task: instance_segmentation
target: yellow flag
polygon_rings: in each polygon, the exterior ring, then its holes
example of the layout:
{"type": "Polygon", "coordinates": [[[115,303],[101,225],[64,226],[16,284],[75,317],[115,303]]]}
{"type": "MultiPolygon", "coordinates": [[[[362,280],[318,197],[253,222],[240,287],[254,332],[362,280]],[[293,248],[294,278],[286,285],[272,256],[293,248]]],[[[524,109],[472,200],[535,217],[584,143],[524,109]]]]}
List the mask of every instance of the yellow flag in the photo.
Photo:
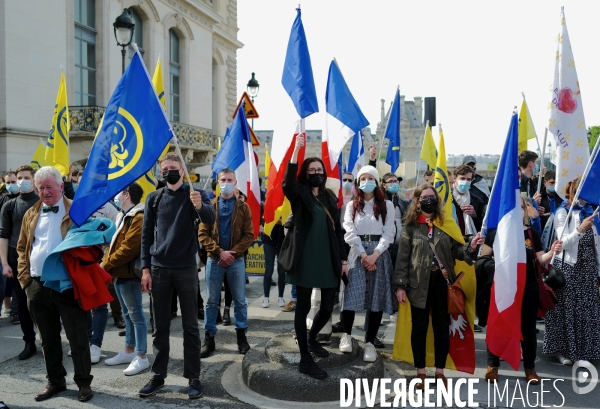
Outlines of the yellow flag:
{"type": "Polygon", "coordinates": [[[69,137],[68,133],[70,129],[70,123],[67,96],[67,91],[64,73],[62,73],[54,110],[51,127],[48,138],[48,142],[45,151],[45,159],[46,165],[53,166],[59,170],[63,176],[68,175],[70,163],[69,156],[69,137]]]}
{"type": "Polygon", "coordinates": [[[265,147],[265,173],[264,171],[265,177],[265,189],[267,188],[268,182],[269,171],[271,162],[269,153],[268,148],[269,147],[265,147]]]}
{"type": "Polygon", "coordinates": [[[525,100],[523,100],[519,116],[518,139],[518,151],[519,153],[524,150],[527,150],[528,145],[527,141],[531,139],[535,139],[536,137],[535,129],[525,100]]]}
{"type": "Polygon", "coordinates": [[[45,158],[46,144],[41,141],[33,156],[31,162],[31,166],[36,170],[40,169],[41,167],[46,166],[45,158]]]}
{"type": "Polygon", "coordinates": [[[422,149],[420,156],[420,160],[425,161],[430,169],[435,169],[437,161],[437,152],[436,148],[429,123],[427,123],[422,149]]]}
{"type": "MultiPolygon", "coordinates": [[[[465,243],[459,227],[452,216],[452,199],[446,163],[445,147],[443,133],[440,127],[440,139],[435,172],[434,185],[440,197],[444,202],[445,217],[442,225],[434,221],[437,227],[461,244],[465,243]]],[[[414,364],[411,342],[411,335],[412,319],[409,301],[404,305],[399,305],[398,315],[393,352],[393,358],[414,364]]],[[[465,272],[461,282],[466,295],[466,311],[472,332],[475,316],[475,304],[476,282],[474,267],[462,261],[455,260],[455,273],[465,272]]],[[[426,366],[431,367],[435,365],[433,328],[430,321],[427,335],[426,348],[426,366]]],[[[447,358],[446,367],[450,369],[457,369],[449,353],[447,358]]]]}

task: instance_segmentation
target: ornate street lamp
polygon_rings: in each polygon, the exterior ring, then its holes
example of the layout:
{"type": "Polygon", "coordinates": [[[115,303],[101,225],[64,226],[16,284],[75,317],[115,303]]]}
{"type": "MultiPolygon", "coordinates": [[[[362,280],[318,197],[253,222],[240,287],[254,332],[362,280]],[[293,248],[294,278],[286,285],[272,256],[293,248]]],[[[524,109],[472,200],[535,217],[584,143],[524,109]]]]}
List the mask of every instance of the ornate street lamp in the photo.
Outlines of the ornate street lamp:
{"type": "Polygon", "coordinates": [[[130,45],[133,37],[135,25],[127,8],[125,8],[120,16],[118,16],[113,24],[114,28],[114,33],[117,45],[122,47],[122,74],[125,70],[125,58],[126,52],[125,48],[130,45]]]}
{"type": "MultiPolygon", "coordinates": [[[[248,81],[247,86],[247,91],[251,98],[253,104],[255,98],[258,94],[260,86],[258,82],[255,78],[255,74],[256,73],[252,72],[252,76],[250,80],[248,81]]],[[[253,128],[253,119],[252,117],[251,124],[252,130],[253,128]]]]}

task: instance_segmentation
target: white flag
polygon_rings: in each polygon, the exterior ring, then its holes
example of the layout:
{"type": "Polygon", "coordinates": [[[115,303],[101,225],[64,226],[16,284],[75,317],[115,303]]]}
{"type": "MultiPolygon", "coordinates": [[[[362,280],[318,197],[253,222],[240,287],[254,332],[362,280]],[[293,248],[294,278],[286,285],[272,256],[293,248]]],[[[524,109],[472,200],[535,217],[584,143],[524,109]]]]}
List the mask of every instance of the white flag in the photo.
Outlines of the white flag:
{"type": "Polygon", "coordinates": [[[556,190],[560,196],[565,197],[565,189],[568,182],[582,175],[589,158],[589,150],[580,89],[575,64],[563,11],[561,11],[561,30],[557,37],[557,46],[553,85],[551,87],[551,100],[548,106],[550,110],[550,116],[548,128],[553,135],[556,143],[555,162],[557,166],[556,177],[556,190]]]}

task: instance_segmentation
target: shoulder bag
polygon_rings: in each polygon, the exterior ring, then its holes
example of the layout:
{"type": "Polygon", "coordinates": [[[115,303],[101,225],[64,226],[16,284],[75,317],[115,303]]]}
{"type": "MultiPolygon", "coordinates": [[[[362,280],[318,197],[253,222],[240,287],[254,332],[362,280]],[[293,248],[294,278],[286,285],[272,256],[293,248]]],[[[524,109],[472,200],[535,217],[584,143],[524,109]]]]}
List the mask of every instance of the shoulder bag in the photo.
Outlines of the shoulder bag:
{"type": "Polygon", "coordinates": [[[537,253],[535,247],[532,233],[530,228],[527,229],[531,244],[534,255],[534,263],[536,267],[537,274],[537,279],[539,290],[539,309],[545,312],[553,310],[555,306],[557,300],[553,289],[549,285],[545,283],[543,279],[543,275],[545,272],[545,268],[538,262],[537,257],[537,253]]]}
{"type": "Polygon", "coordinates": [[[440,259],[436,253],[434,244],[430,241],[429,244],[439,264],[444,277],[446,279],[448,286],[448,313],[451,314],[465,315],[465,309],[466,297],[460,281],[464,275],[464,271],[459,273],[454,283],[451,283],[449,277],[448,272],[442,264],[440,259]]]}

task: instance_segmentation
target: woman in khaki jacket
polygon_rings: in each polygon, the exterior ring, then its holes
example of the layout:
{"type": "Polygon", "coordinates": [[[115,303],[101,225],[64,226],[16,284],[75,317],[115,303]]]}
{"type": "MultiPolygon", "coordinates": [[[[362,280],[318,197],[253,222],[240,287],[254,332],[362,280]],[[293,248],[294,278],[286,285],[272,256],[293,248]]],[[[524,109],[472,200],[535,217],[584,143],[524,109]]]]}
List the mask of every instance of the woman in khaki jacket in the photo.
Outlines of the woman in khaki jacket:
{"type": "Polygon", "coordinates": [[[399,249],[396,265],[394,282],[398,287],[396,295],[399,303],[405,304],[407,297],[410,301],[412,321],[411,343],[417,375],[422,381],[416,386],[422,390],[425,378],[426,338],[429,322],[430,310],[434,334],[435,365],[436,369],[435,378],[447,383],[444,373],[449,347],[449,316],[447,308],[447,282],[442,270],[446,270],[450,283],[456,279],[454,268],[456,259],[472,264],[476,254],[477,246],[483,243],[483,237],[478,233],[471,242],[464,245],[457,242],[434,224],[443,225],[444,221],[443,205],[436,190],[428,183],[424,183],[415,189],[412,200],[404,220],[404,226],[400,240],[399,249]],[[431,247],[430,242],[435,248],[435,256],[431,247]]]}

